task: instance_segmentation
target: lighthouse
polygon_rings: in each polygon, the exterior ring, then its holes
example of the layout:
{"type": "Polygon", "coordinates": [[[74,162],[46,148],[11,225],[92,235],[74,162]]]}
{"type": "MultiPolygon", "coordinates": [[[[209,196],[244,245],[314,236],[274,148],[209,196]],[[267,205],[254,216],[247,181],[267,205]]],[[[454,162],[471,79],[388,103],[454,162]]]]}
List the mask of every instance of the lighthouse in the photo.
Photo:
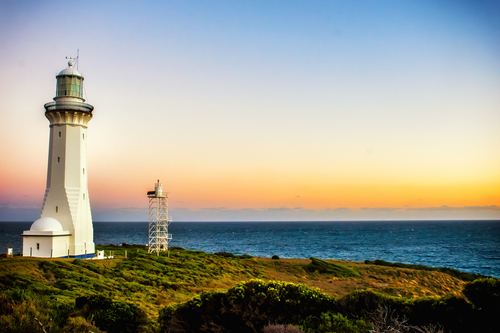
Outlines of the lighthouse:
{"type": "Polygon", "coordinates": [[[56,95],[51,102],[45,104],[45,115],[50,123],[50,131],[47,178],[46,189],[40,218],[33,223],[28,231],[23,231],[23,256],[47,257],[93,258],[95,251],[95,245],[93,239],[93,229],[87,182],[87,130],[88,124],[92,117],[93,106],[86,103],[83,97],[83,84],[84,78],[74,66],[74,61],[70,60],[67,67],[56,76],[56,95]]]}

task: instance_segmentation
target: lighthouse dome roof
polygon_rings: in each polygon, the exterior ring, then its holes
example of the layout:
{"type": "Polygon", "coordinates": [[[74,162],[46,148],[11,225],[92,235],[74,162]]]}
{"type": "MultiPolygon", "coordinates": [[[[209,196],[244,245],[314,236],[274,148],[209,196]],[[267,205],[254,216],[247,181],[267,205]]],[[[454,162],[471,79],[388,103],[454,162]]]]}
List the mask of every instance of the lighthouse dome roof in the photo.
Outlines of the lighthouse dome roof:
{"type": "Polygon", "coordinates": [[[63,227],[59,221],[53,218],[49,217],[44,217],[37,220],[31,225],[30,230],[33,231],[63,231],[63,227]]]}
{"type": "Polygon", "coordinates": [[[59,73],[56,77],[61,76],[76,76],[83,77],[81,73],[73,67],[74,64],[72,60],[71,59],[68,63],[68,67],[61,71],[59,73]]]}

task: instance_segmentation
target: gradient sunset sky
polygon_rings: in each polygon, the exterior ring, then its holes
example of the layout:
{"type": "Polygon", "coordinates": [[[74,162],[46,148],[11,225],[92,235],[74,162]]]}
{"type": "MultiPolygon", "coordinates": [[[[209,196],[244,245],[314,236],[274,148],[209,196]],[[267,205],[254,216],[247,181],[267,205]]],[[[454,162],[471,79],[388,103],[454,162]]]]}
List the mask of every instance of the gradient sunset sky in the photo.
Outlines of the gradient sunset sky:
{"type": "Polygon", "coordinates": [[[173,221],[188,221],[444,219],[500,219],[500,1],[334,1],[0,1],[0,221],[34,221],[40,214],[46,182],[49,126],[42,107],[55,96],[55,75],[67,66],[66,56],[74,56],[80,48],[79,70],[85,75],[86,100],[96,108],[88,132],[88,163],[89,191],[94,221],[147,221],[148,192],[159,178],[170,195],[169,206],[173,221]]]}

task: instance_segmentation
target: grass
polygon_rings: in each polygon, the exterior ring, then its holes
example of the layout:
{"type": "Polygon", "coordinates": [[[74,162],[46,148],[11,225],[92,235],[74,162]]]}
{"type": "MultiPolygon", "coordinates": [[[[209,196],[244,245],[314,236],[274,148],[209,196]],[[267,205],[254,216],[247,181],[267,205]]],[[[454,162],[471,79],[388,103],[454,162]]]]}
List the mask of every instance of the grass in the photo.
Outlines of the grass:
{"type": "MultiPolygon", "coordinates": [[[[106,260],[50,259],[16,257],[12,259],[0,259],[0,291],[16,304],[31,300],[37,304],[65,304],[71,308],[78,297],[97,295],[102,295],[113,300],[135,304],[152,321],[158,319],[158,310],[164,306],[187,301],[205,291],[221,291],[229,289],[241,282],[258,278],[265,281],[286,281],[320,289],[322,293],[332,297],[342,297],[355,290],[372,290],[388,295],[411,299],[425,297],[439,297],[449,294],[461,296],[465,282],[453,272],[442,270],[401,267],[369,262],[361,263],[317,259],[287,259],[255,258],[247,255],[237,256],[227,253],[208,254],[200,251],[189,251],[179,248],[171,248],[170,253],[148,254],[144,246],[133,245],[115,246],[96,246],[96,250],[104,250],[115,258],[106,260]]],[[[72,319],[71,323],[75,325],[93,325],[72,319]]]]}

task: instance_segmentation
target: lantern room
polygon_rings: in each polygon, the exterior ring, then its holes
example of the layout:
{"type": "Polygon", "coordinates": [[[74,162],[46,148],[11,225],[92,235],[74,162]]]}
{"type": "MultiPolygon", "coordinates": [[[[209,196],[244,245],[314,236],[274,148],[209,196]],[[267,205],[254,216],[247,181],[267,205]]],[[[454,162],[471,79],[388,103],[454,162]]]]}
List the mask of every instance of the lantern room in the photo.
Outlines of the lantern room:
{"type": "Polygon", "coordinates": [[[68,67],[60,72],[56,77],[57,81],[56,90],[56,96],[54,99],[61,97],[74,97],[79,98],[83,100],[83,83],[84,77],[72,66],[74,65],[73,61],[68,61],[68,67]]]}

